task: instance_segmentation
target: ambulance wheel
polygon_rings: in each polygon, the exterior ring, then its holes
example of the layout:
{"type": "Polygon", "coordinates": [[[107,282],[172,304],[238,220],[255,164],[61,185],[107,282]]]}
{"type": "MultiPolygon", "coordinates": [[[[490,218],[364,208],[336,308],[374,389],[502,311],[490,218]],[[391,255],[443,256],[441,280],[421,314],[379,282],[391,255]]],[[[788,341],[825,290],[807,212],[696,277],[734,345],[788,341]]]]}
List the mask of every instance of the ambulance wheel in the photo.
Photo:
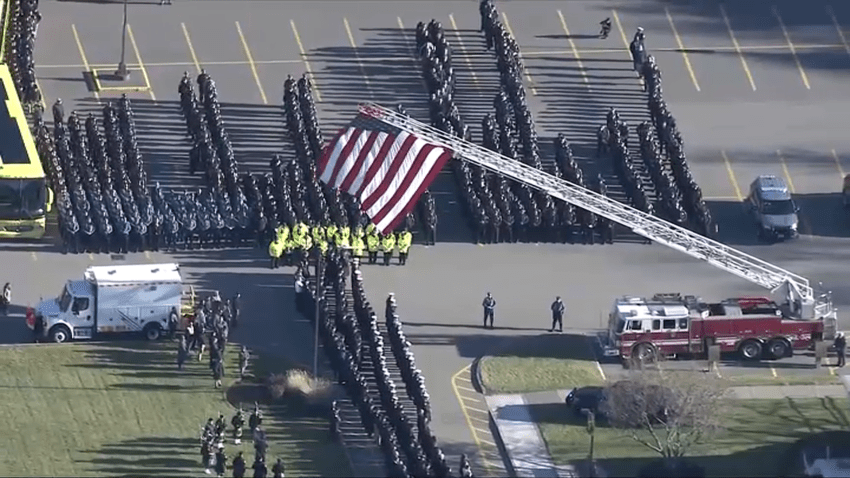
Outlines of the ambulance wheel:
{"type": "Polygon", "coordinates": [[[50,330],[49,337],[52,342],[57,343],[62,343],[67,342],[71,340],[71,333],[67,326],[61,325],[57,325],[50,330]]]}
{"type": "Polygon", "coordinates": [[[755,340],[747,340],[738,348],[742,358],[749,361],[759,360],[762,355],[762,344],[755,340]]]}
{"type": "Polygon", "coordinates": [[[162,330],[161,326],[157,323],[152,323],[147,325],[146,325],[143,331],[145,338],[149,341],[155,341],[159,340],[162,336],[162,330]]]}
{"type": "Polygon", "coordinates": [[[780,359],[785,357],[789,355],[790,349],[789,344],[785,340],[781,339],[774,339],[769,342],[767,346],[767,350],[771,357],[775,359],[780,359]]]}

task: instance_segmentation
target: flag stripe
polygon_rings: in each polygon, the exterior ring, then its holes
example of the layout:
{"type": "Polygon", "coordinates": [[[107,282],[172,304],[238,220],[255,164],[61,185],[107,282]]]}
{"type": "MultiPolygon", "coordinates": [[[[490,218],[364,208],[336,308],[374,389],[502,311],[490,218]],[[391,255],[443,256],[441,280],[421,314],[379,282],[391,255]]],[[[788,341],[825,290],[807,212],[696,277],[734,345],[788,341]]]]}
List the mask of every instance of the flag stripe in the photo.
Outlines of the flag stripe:
{"type": "Polygon", "coordinates": [[[389,148],[395,139],[385,132],[380,132],[376,140],[368,154],[359,164],[355,164],[351,171],[348,174],[340,187],[341,190],[348,192],[353,195],[362,183],[367,172],[376,161],[379,162],[383,160],[381,154],[385,147],[389,148]]]}
{"type": "Polygon", "coordinates": [[[356,157],[352,156],[347,158],[342,169],[342,174],[337,175],[332,182],[332,186],[338,188],[346,184],[350,185],[352,174],[360,169],[364,161],[371,153],[374,145],[382,133],[378,131],[373,131],[369,133],[364,145],[360,149],[359,153],[356,157]]]}
{"type": "Polygon", "coordinates": [[[361,195],[363,191],[370,183],[381,168],[384,163],[395,158],[407,135],[402,134],[395,137],[388,137],[372,164],[368,168],[364,174],[358,176],[351,188],[349,192],[359,199],[363,199],[361,195]]]}
{"type": "Polygon", "coordinates": [[[359,153],[364,144],[371,135],[365,131],[356,128],[348,142],[354,144],[353,148],[346,155],[344,150],[340,157],[336,162],[333,172],[326,182],[328,184],[334,186],[340,174],[340,171],[346,171],[346,166],[351,160],[351,158],[359,156],[359,153]]]}
{"type": "Polygon", "coordinates": [[[420,182],[418,189],[411,189],[405,193],[405,196],[400,203],[408,202],[396,213],[395,208],[375,227],[385,233],[388,231],[393,231],[416,205],[423,192],[429,187],[446,164],[452,157],[454,153],[450,150],[442,149],[444,151],[433,165],[423,181],[420,182]]]}
{"type": "Polygon", "coordinates": [[[425,142],[411,134],[407,134],[401,148],[395,155],[391,156],[392,161],[385,161],[374,178],[364,191],[361,192],[360,199],[364,210],[369,210],[378,200],[398,173],[402,166],[406,163],[412,162],[415,158],[417,152],[424,146],[425,142]]]}
{"type": "Polygon", "coordinates": [[[324,149],[322,156],[319,161],[318,173],[320,178],[324,179],[324,173],[328,166],[336,150],[337,145],[339,145],[341,141],[344,142],[343,139],[348,130],[341,130],[324,149]]]}
{"type": "Polygon", "coordinates": [[[350,155],[353,148],[357,145],[357,141],[362,131],[360,128],[349,128],[349,129],[345,137],[345,143],[338,144],[335,150],[342,150],[334,157],[333,168],[328,166],[325,172],[327,176],[323,181],[328,184],[331,178],[338,173],[339,167],[344,163],[345,159],[350,155]],[[327,174],[331,171],[330,175],[327,174]]]}
{"type": "MultiPolygon", "coordinates": [[[[438,158],[441,151],[437,149],[435,152],[436,145],[430,144],[425,144],[418,152],[415,156],[412,161],[407,162],[397,174],[384,184],[385,188],[381,191],[375,192],[381,196],[367,211],[368,216],[376,223],[380,223],[404,195],[419,172],[423,171],[422,166],[430,159],[434,160],[438,158]],[[428,157],[435,151],[433,158],[428,157]]],[[[427,173],[427,168],[423,172],[427,173]]]]}

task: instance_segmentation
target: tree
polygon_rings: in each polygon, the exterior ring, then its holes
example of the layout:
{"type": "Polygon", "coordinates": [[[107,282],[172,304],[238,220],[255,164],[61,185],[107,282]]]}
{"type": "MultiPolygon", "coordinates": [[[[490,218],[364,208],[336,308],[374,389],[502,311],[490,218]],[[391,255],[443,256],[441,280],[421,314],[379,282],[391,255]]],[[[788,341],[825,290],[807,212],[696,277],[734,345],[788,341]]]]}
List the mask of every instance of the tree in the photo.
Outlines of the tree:
{"type": "Polygon", "coordinates": [[[658,369],[633,372],[627,379],[613,383],[606,387],[601,410],[612,427],[620,429],[634,440],[659,454],[669,466],[674,466],[678,459],[684,456],[692,446],[709,438],[721,429],[721,421],[725,390],[719,380],[692,373],[664,371],[658,369]]]}

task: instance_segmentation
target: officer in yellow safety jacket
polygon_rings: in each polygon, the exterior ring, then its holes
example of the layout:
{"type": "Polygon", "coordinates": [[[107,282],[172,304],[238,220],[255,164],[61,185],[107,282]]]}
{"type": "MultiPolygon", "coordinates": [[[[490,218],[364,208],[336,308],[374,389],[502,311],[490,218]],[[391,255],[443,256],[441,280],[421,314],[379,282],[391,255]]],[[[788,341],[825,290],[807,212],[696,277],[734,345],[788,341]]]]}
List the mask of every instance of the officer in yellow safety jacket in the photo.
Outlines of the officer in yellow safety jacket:
{"type": "Polygon", "coordinates": [[[290,238],[290,231],[289,227],[285,224],[284,224],[277,227],[276,232],[278,238],[282,242],[287,242],[290,238]]]}
{"type": "Polygon", "coordinates": [[[318,223],[311,228],[311,233],[312,243],[313,247],[321,249],[321,244],[326,241],[325,228],[318,223]]]}
{"type": "Polygon", "coordinates": [[[293,240],[291,239],[285,239],[281,241],[281,246],[282,252],[281,256],[283,260],[283,264],[286,266],[291,266],[292,262],[293,240]]]}
{"type": "Polygon", "coordinates": [[[351,242],[350,229],[347,225],[342,227],[340,227],[336,235],[336,244],[338,248],[345,249],[349,249],[351,246],[351,242]]]}
{"type": "Polygon", "coordinates": [[[269,254],[271,258],[271,268],[275,269],[279,267],[279,260],[282,250],[282,246],[278,238],[277,237],[270,243],[269,248],[269,254]]]}
{"type": "Polygon", "coordinates": [[[358,235],[356,231],[352,237],[351,242],[352,258],[358,258],[363,256],[366,246],[362,233],[358,235]]]}
{"type": "Polygon", "coordinates": [[[396,245],[396,239],[394,234],[390,232],[383,237],[381,241],[381,247],[383,251],[384,256],[383,257],[385,266],[389,266],[392,258],[393,251],[396,245]]]}
{"type": "Polygon", "coordinates": [[[365,230],[365,234],[368,235],[372,234],[377,232],[375,224],[369,223],[366,228],[365,230]]]}
{"type": "Polygon", "coordinates": [[[337,226],[333,223],[329,223],[325,228],[325,236],[327,241],[336,244],[337,239],[336,237],[338,230],[337,226]]]}
{"type": "Polygon", "coordinates": [[[399,265],[405,265],[408,256],[409,250],[412,244],[412,234],[408,229],[398,233],[398,238],[397,242],[399,251],[399,265]]]}
{"type": "Polygon", "coordinates": [[[377,261],[377,257],[381,242],[379,235],[374,231],[367,234],[366,237],[366,243],[368,254],[369,260],[369,264],[375,264],[377,261]]]}

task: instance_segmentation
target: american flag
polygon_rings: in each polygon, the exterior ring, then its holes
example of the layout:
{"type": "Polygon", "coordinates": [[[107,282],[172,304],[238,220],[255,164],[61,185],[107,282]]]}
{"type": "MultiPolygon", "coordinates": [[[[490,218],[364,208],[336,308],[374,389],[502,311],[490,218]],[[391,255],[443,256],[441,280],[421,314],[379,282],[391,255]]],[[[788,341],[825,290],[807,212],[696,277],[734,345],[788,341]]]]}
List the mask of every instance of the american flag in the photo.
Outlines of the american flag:
{"type": "Polygon", "coordinates": [[[453,154],[451,150],[429,142],[412,134],[368,116],[361,114],[348,127],[341,130],[326,147],[318,163],[318,174],[321,182],[358,198],[364,211],[378,230],[384,233],[393,231],[411,210],[422,193],[432,182],[453,154]]]}

